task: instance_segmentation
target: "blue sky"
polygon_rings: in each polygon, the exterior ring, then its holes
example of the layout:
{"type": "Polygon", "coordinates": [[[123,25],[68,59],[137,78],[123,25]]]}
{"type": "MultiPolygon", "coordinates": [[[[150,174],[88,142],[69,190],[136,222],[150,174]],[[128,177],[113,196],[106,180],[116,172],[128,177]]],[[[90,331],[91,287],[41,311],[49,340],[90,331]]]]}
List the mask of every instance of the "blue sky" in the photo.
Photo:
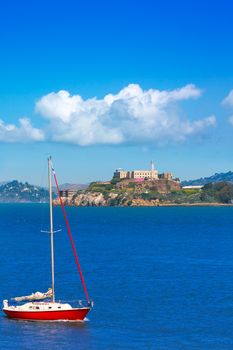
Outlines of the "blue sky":
{"type": "Polygon", "coordinates": [[[169,170],[182,179],[193,178],[210,175],[215,172],[232,170],[233,124],[230,118],[233,114],[233,96],[228,96],[233,87],[233,24],[232,20],[233,6],[229,0],[207,2],[199,1],[121,1],[15,1],[0,4],[0,35],[1,39],[0,74],[0,156],[1,172],[0,181],[16,179],[38,184],[44,181],[46,155],[52,153],[60,182],[88,182],[97,179],[108,179],[115,168],[147,168],[151,159],[155,161],[156,167],[161,171],[169,170]],[[112,93],[110,100],[103,97],[112,93]]]}

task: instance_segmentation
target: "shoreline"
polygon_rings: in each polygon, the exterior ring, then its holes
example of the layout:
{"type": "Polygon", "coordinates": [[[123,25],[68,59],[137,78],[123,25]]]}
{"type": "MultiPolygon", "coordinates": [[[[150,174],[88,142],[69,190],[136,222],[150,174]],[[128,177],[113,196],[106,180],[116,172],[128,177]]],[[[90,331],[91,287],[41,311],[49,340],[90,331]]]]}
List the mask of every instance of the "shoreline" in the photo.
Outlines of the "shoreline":
{"type": "Polygon", "coordinates": [[[209,207],[207,206],[215,207],[224,206],[222,207],[229,206],[229,207],[233,206],[233,203],[180,203],[182,204],[174,203],[169,203],[165,204],[161,204],[157,206],[167,207],[172,206],[176,206],[193,207],[195,206],[200,207],[209,207]]]}
{"type": "MultiPolygon", "coordinates": [[[[120,205],[113,206],[107,205],[66,205],[65,203],[65,206],[70,207],[95,207],[93,208],[107,207],[118,208],[116,207],[123,208],[128,208],[147,207],[232,207],[233,205],[233,203],[179,203],[163,203],[165,204],[153,205],[132,205],[128,206],[120,205]]],[[[54,206],[60,206],[60,204],[54,204],[54,206]]]]}
{"type": "MultiPolygon", "coordinates": [[[[106,205],[75,205],[65,204],[66,207],[91,207],[95,208],[100,207],[107,207],[118,208],[116,207],[122,208],[126,208],[133,207],[131,208],[144,207],[229,207],[233,206],[233,203],[220,203],[214,202],[216,203],[162,203],[154,205],[152,203],[147,205],[129,205],[131,206],[123,205],[118,205],[114,206],[106,205]]],[[[10,201],[12,202],[0,202],[0,206],[2,204],[35,204],[40,205],[38,204],[42,204],[44,205],[49,203],[47,202],[14,202],[10,201]]],[[[53,202],[53,207],[60,206],[60,204],[54,203],[53,202]]]]}

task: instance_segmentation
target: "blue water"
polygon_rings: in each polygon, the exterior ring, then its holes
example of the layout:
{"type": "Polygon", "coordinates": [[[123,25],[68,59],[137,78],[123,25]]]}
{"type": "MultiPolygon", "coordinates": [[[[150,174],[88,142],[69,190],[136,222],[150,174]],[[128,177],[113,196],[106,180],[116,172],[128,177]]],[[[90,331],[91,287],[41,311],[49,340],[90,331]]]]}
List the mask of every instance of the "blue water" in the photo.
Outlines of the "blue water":
{"type": "MultiPolygon", "coordinates": [[[[94,299],[95,305],[85,324],[69,323],[35,323],[7,319],[2,313],[0,319],[0,349],[104,349],[154,349],[159,350],[188,349],[233,349],[233,208],[179,208],[67,208],[69,218],[90,296],[94,299]]],[[[39,231],[48,228],[47,219],[48,205],[2,204],[0,208],[0,238],[1,242],[0,287],[0,299],[9,298],[13,296],[29,294],[34,291],[46,291],[50,284],[50,258],[49,235],[39,231]]],[[[77,299],[84,298],[68,238],[62,219],[60,208],[55,208],[55,229],[62,225],[63,231],[55,234],[56,270],[56,299],[77,299]]]]}

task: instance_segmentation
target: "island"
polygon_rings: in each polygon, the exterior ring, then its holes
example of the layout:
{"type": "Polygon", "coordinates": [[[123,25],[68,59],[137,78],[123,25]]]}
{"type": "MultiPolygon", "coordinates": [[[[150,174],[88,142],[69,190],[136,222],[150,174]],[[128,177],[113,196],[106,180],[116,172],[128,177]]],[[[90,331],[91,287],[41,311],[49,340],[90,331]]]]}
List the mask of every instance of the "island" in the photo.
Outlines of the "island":
{"type": "MultiPolygon", "coordinates": [[[[233,172],[215,174],[207,178],[180,182],[179,178],[174,178],[170,172],[160,174],[154,169],[152,164],[152,170],[136,170],[131,172],[118,169],[114,172],[113,177],[110,181],[97,181],[93,182],[88,185],[78,184],[64,184],[60,186],[60,194],[65,205],[70,206],[116,206],[127,207],[150,206],[216,206],[233,205],[233,172]]],[[[0,203],[47,203],[49,199],[48,189],[30,184],[27,182],[23,183],[15,180],[0,184],[0,203]]],[[[54,187],[53,192],[53,205],[60,205],[60,203],[56,189],[54,187]]]]}
{"type": "MultiPolygon", "coordinates": [[[[114,172],[113,177],[110,181],[102,181],[92,182],[87,188],[76,191],[68,188],[59,191],[65,205],[72,206],[118,206],[127,207],[150,206],[204,206],[233,205],[233,183],[226,181],[221,181],[221,176],[215,175],[219,182],[210,182],[205,178],[205,186],[197,182],[193,185],[187,182],[181,183],[178,178],[174,178],[170,172],[160,173],[154,169],[154,163],[151,162],[151,170],[140,170],[126,171],[122,169],[118,169],[114,172]]],[[[61,205],[58,198],[54,200],[54,205],[61,205]]],[[[228,175],[222,174],[222,178],[229,178],[229,171],[228,175]]],[[[214,178],[210,177],[211,181],[214,178]]]]}

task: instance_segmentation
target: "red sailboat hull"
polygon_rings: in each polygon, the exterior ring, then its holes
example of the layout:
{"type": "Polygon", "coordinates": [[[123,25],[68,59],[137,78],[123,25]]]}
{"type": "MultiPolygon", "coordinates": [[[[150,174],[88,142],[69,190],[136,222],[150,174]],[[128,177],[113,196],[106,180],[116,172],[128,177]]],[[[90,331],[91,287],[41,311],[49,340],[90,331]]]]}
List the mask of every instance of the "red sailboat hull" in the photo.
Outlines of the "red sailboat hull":
{"type": "Polygon", "coordinates": [[[4,313],[10,318],[22,320],[37,321],[56,321],[60,320],[77,321],[83,321],[85,317],[90,310],[90,308],[74,308],[76,309],[67,310],[35,311],[27,311],[11,310],[3,309],[4,313]]]}

